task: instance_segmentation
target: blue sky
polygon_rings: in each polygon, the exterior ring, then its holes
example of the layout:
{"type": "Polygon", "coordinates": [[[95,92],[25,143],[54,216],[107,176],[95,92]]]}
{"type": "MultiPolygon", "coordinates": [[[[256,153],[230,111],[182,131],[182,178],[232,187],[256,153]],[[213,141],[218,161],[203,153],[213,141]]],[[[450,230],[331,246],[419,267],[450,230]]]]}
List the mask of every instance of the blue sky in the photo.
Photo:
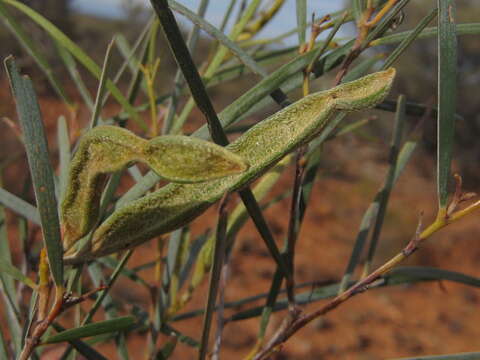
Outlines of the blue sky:
{"type": "MultiPolygon", "coordinates": [[[[103,16],[122,17],[123,13],[121,5],[123,0],[72,0],[74,8],[82,12],[97,14],[103,16]]],[[[262,32],[262,36],[267,37],[277,35],[294,28],[296,26],[295,5],[295,0],[287,0],[285,4],[276,16],[274,21],[267,25],[262,32]]],[[[311,0],[307,2],[309,18],[314,11],[318,18],[327,13],[342,9],[344,0],[311,0]]],[[[220,23],[224,12],[230,1],[222,0],[210,0],[206,15],[206,19],[215,25],[220,23]]],[[[180,0],[178,1],[191,9],[195,10],[198,5],[198,0],[180,0]]],[[[138,3],[150,6],[148,0],[132,0],[138,3]]],[[[295,42],[295,36],[286,42],[295,42]]]]}

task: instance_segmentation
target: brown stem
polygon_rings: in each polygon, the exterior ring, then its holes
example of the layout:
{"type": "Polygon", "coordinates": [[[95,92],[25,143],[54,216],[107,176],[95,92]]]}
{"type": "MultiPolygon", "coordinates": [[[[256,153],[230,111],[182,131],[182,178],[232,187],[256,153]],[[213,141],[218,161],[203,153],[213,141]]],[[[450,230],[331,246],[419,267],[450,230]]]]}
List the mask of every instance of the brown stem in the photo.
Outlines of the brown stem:
{"type": "Polygon", "coordinates": [[[290,210],[290,215],[288,227],[287,244],[286,252],[287,256],[287,265],[291,274],[291,281],[287,281],[286,286],[290,312],[296,308],[295,301],[295,294],[294,290],[295,286],[294,273],[294,267],[295,247],[299,230],[299,219],[298,215],[300,211],[302,192],[302,186],[306,165],[304,157],[308,148],[307,146],[303,146],[297,151],[296,158],[296,163],[295,178],[293,186],[293,191],[290,210]]]}
{"type": "Polygon", "coordinates": [[[64,311],[72,306],[84,301],[93,294],[99,291],[107,289],[103,285],[95,289],[78,297],[73,297],[66,293],[64,287],[58,286],[55,289],[55,302],[49,313],[45,318],[40,320],[33,330],[32,334],[26,341],[23,349],[18,359],[19,360],[28,360],[34,350],[40,343],[41,338],[49,327],[59,315],[61,315],[64,311]]]}
{"type": "Polygon", "coordinates": [[[42,320],[38,323],[33,331],[32,335],[27,339],[24,347],[19,357],[19,360],[28,360],[35,348],[40,342],[41,338],[45,332],[54,320],[60,315],[64,308],[63,306],[64,302],[64,289],[60,287],[56,287],[56,291],[55,302],[51,310],[46,318],[42,320]]]}

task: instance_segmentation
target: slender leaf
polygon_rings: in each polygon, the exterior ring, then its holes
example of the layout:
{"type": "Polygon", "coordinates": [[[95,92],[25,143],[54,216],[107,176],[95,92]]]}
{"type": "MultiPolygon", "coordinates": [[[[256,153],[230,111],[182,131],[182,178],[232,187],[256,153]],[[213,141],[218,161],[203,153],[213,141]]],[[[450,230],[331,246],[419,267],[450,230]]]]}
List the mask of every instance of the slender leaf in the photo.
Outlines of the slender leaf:
{"type": "Polygon", "coordinates": [[[12,194],[6,190],[0,187],[0,204],[1,204],[27,219],[31,221],[35,224],[40,225],[40,217],[37,208],[23,200],[12,194]]]}
{"type": "MultiPolygon", "coordinates": [[[[16,298],[16,292],[14,280],[6,271],[0,271],[0,292],[4,300],[5,306],[5,311],[6,323],[8,326],[13,346],[15,352],[21,352],[21,333],[20,318],[18,302],[16,298]]],[[[11,262],[11,253],[7,233],[5,212],[3,206],[0,206],[0,264],[5,264],[11,267],[13,266],[11,262]]]]}
{"type": "Polygon", "coordinates": [[[260,327],[258,335],[259,341],[263,341],[265,336],[270,319],[278,297],[279,296],[283,280],[283,276],[281,274],[277,269],[274,274],[266,301],[261,311],[260,325],[260,327]]]}
{"type": "Polygon", "coordinates": [[[61,45],[61,43],[57,41],[54,41],[60,58],[63,62],[70,76],[77,88],[83,101],[91,112],[93,108],[93,101],[90,93],[78,69],[76,61],[67,49],[61,45]]]}
{"type": "MultiPolygon", "coordinates": [[[[391,44],[398,43],[402,41],[409,36],[414,31],[411,30],[385,36],[374,40],[370,43],[370,46],[374,46],[391,44]]],[[[471,35],[476,35],[480,34],[480,23],[465,23],[456,25],[456,36],[471,35]]],[[[437,36],[438,27],[430,27],[424,29],[416,39],[424,39],[437,36]]]]}
{"type": "Polygon", "coordinates": [[[57,123],[57,137],[59,152],[59,199],[63,199],[63,195],[66,189],[68,178],[68,170],[70,162],[71,155],[69,135],[67,124],[66,120],[64,116],[59,116],[57,123]]]}
{"type": "Polygon", "coordinates": [[[456,13],[456,4],[455,0],[437,0],[439,12],[438,21],[438,75],[438,113],[437,124],[438,128],[437,137],[437,186],[439,207],[444,209],[447,205],[449,192],[448,191],[448,185],[451,174],[451,164],[454,141],[456,100],[457,88],[457,44],[455,19],[456,13]]]}
{"type": "MultiPolygon", "coordinates": [[[[135,54],[140,48],[140,56],[145,55],[142,51],[142,46],[148,50],[148,35],[151,29],[154,22],[154,18],[152,16],[139,35],[131,50],[127,55],[127,57],[117,71],[113,79],[113,83],[116,84],[119,82],[123,75],[126,71],[131,62],[135,66],[132,72],[131,86],[129,88],[128,93],[126,97],[129,103],[133,104],[137,95],[136,93],[135,86],[136,80],[137,82],[138,73],[143,73],[138,61],[135,56],[135,54]]],[[[102,99],[102,108],[104,107],[111,93],[107,88],[102,99]]],[[[118,40],[115,36],[115,43],[118,43],[118,40]]],[[[144,90],[146,87],[144,83],[144,90]]]]}
{"type": "Polygon", "coordinates": [[[33,289],[37,289],[37,285],[29,278],[25,275],[17,268],[10,263],[4,260],[5,259],[0,259],[0,271],[3,275],[8,275],[12,277],[12,278],[21,282],[33,289]]]}
{"type": "Polygon", "coordinates": [[[438,268],[419,266],[412,266],[410,267],[400,267],[392,270],[388,276],[386,276],[386,284],[390,284],[394,285],[412,282],[427,281],[436,281],[443,280],[450,281],[474,287],[480,287],[480,278],[474,277],[461,273],[438,268]]]}
{"type": "Polygon", "coordinates": [[[305,43],[306,36],[307,18],[307,1],[305,0],[296,0],[296,16],[297,20],[298,38],[298,44],[301,45],[305,43]]]}
{"type": "Polygon", "coordinates": [[[173,353],[176,347],[177,343],[177,338],[173,337],[165,343],[162,347],[157,353],[155,357],[156,360],[165,360],[169,358],[173,353]]]}
{"type": "MultiPolygon", "coordinates": [[[[167,115],[163,126],[162,133],[167,135],[170,131],[172,122],[176,113],[176,109],[178,104],[178,98],[181,93],[183,82],[183,78],[182,73],[180,69],[178,69],[175,75],[174,81],[173,92],[168,109],[167,115]]],[[[198,25],[194,25],[190,31],[188,35],[187,42],[187,47],[192,55],[195,51],[196,45],[198,40],[200,27],[198,25]]],[[[197,10],[197,14],[196,14],[199,18],[203,18],[205,14],[209,1],[210,0],[201,0],[197,10]]]]}
{"type": "Polygon", "coordinates": [[[199,236],[194,240],[190,243],[190,247],[188,251],[188,256],[181,270],[179,281],[179,287],[182,287],[185,282],[188,278],[192,268],[196,263],[198,258],[202,251],[206,243],[211,238],[207,237],[208,232],[199,236]]]}
{"type": "Polygon", "coordinates": [[[219,30],[223,32],[230,19],[231,16],[237,0],[230,0],[229,6],[228,7],[224,14],[222,21],[219,27],[219,30]]]}
{"type": "Polygon", "coordinates": [[[23,325],[22,334],[21,338],[22,346],[25,344],[28,339],[32,329],[34,325],[35,320],[35,316],[37,312],[38,308],[38,292],[35,291],[30,299],[28,311],[28,317],[23,325]]]}
{"type": "Polygon", "coordinates": [[[61,243],[60,228],[55,195],[54,178],[53,170],[49,160],[48,147],[40,111],[32,83],[28,77],[22,77],[17,70],[13,57],[5,59],[5,64],[16,103],[20,124],[22,128],[29,166],[40,216],[44,241],[47,250],[51,273],[57,286],[63,286],[63,248],[61,243]]]}
{"type": "Polygon", "coordinates": [[[136,64],[138,64],[138,59],[134,56],[134,52],[125,36],[120,33],[115,35],[116,42],[115,42],[118,49],[120,53],[127,62],[128,67],[132,73],[133,75],[135,72],[137,67],[136,64]]]}
{"type": "MultiPolygon", "coordinates": [[[[150,43],[148,40],[148,36],[145,36],[145,38],[140,49],[139,62],[133,75],[130,81],[127,94],[127,99],[129,103],[133,104],[138,95],[141,87],[145,93],[147,93],[145,84],[141,82],[143,81],[144,74],[140,65],[144,66],[146,64],[148,56],[150,43]]],[[[145,33],[148,34],[156,19],[155,15],[152,15],[149,22],[147,26],[148,31],[145,33]]],[[[148,109],[149,108],[149,104],[147,103],[145,108],[148,109]]]]}
{"type": "Polygon", "coordinates": [[[228,193],[223,199],[220,205],[218,222],[217,224],[215,246],[213,257],[213,265],[210,278],[207,302],[203,323],[203,327],[199,352],[199,360],[204,360],[206,357],[208,349],[208,343],[210,331],[219,285],[221,272],[225,256],[226,247],[227,215],[226,207],[228,200],[228,193]]]}
{"type": "Polygon", "coordinates": [[[407,141],[406,141],[401,150],[398,156],[397,161],[397,166],[395,170],[395,174],[394,176],[396,180],[401,174],[406,165],[410,159],[412,155],[418,144],[419,139],[412,139],[407,141]]]}
{"type": "Polygon", "coordinates": [[[184,227],[173,232],[169,240],[166,262],[166,266],[164,267],[163,280],[163,288],[168,288],[170,297],[167,306],[174,302],[177,295],[179,280],[179,272],[181,268],[181,260],[182,252],[184,249],[184,245],[188,240],[188,228],[184,227]]]}
{"type": "MultiPolygon", "coordinates": [[[[103,355],[98,352],[86,343],[80,340],[71,340],[70,345],[74,347],[76,351],[88,360],[108,360],[103,355]]],[[[53,323],[52,326],[56,331],[61,332],[66,331],[66,329],[57,323],[53,323]]],[[[65,359],[67,356],[64,354],[61,359],[65,359]]]]}
{"type": "Polygon", "coordinates": [[[199,345],[198,341],[182,333],[176,329],[174,328],[169,324],[164,324],[164,327],[162,328],[162,332],[167,335],[173,335],[177,337],[179,341],[193,348],[199,348],[200,345],[199,345]]]}
{"type": "Polygon", "coordinates": [[[378,193],[374,200],[369,206],[365,212],[362,218],[356,237],[349,260],[339,288],[339,293],[341,293],[347,288],[350,283],[351,278],[356,267],[359,263],[361,255],[365,246],[373,221],[377,215],[379,207],[379,198],[378,193]]]}
{"type": "Polygon", "coordinates": [[[358,24],[362,16],[365,9],[366,0],[351,0],[351,7],[353,14],[354,17],[357,23],[358,24]]]}
{"type": "Polygon", "coordinates": [[[175,18],[170,8],[167,0],[152,0],[151,2],[159,20],[175,59],[187,82],[195,102],[205,117],[207,121],[210,133],[214,142],[223,146],[227,145],[228,141],[218,120],[216,113],[205,89],[202,81],[187,47],[184,41],[175,18]]]}
{"type": "Polygon", "coordinates": [[[108,291],[115,282],[128,261],[133,253],[133,250],[128,250],[122,258],[121,260],[110,277],[107,283],[107,288],[101,292],[101,293],[97,298],[95,302],[83,320],[82,325],[86,325],[92,320],[94,315],[101,305],[103,301],[106,297],[108,295],[108,291]]]}
{"type": "Polygon", "coordinates": [[[368,270],[368,264],[372,263],[382,228],[390,195],[396,180],[395,176],[400,145],[406,120],[405,113],[405,96],[400,95],[398,99],[394,128],[391,141],[389,156],[389,169],[383,186],[378,195],[378,211],[375,218],[375,222],[368,252],[366,265],[368,270]]]}
{"type": "Polygon", "coordinates": [[[129,316],[88,324],[77,328],[66,330],[51,336],[44,340],[42,344],[50,344],[68,341],[68,342],[80,339],[81,338],[95,336],[107,333],[125,331],[133,327],[135,322],[135,318],[129,316]]]}
{"type": "Polygon", "coordinates": [[[90,129],[95,127],[98,123],[103,101],[102,101],[105,91],[106,83],[108,78],[108,74],[110,70],[111,54],[112,49],[115,43],[115,39],[112,39],[108,46],[105,54],[104,61],[100,76],[98,88],[97,90],[95,102],[91,119],[89,127],[90,129]]]}
{"type": "MultiPolygon", "coordinates": [[[[103,275],[102,268],[97,262],[94,262],[88,266],[89,275],[92,280],[93,284],[97,288],[107,283],[103,275]]],[[[109,294],[103,295],[104,291],[100,296],[105,299],[102,303],[102,306],[105,312],[106,319],[111,319],[118,316],[117,310],[117,306],[109,294]]],[[[79,324],[85,325],[85,321],[79,324]]]]}
{"type": "MultiPolygon", "coordinates": [[[[436,118],[438,113],[436,108],[417,103],[407,102],[406,105],[406,115],[411,116],[422,117],[429,111],[431,118],[436,118]]],[[[392,112],[396,111],[397,102],[392,100],[385,100],[380,104],[375,107],[381,110],[392,112]]],[[[455,114],[456,120],[460,121],[464,121],[464,118],[459,114],[455,114]]]]}
{"type": "Polygon", "coordinates": [[[476,360],[480,359],[480,352],[470,352],[468,353],[461,353],[445,355],[430,356],[412,357],[403,358],[391,359],[394,360],[476,360]]]}

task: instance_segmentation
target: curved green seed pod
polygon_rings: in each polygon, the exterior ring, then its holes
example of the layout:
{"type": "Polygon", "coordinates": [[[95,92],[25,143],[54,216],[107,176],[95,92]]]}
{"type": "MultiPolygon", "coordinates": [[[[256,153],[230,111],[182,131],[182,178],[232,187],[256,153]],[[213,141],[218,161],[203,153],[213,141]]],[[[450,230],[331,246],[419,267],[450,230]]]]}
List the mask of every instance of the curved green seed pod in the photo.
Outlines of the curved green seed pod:
{"type": "Polygon", "coordinates": [[[184,185],[170,184],[149,195],[130,203],[114,212],[94,233],[92,241],[88,248],[66,254],[66,262],[78,263],[136,246],[154,237],[178,228],[186,224],[202,213],[225,193],[240,189],[256,179],[287,154],[316,137],[339,110],[350,111],[368,108],[382,101],[389,91],[396,71],[393,68],[366,76],[353,82],[341,85],[330,90],[310,95],[271,116],[252,128],[226,148],[244,159],[250,164],[249,169],[243,173],[204,183],[184,185]]]}
{"type": "Polygon", "coordinates": [[[68,184],[62,204],[61,213],[64,248],[68,249],[73,244],[92,229],[98,219],[100,198],[108,174],[120,170],[132,162],[142,162],[146,164],[162,178],[175,182],[198,182],[210,180],[244,171],[248,166],[242,158],[224,148],[207,141],[183,136],[161,136],[148,141],[137,136],[125,129],[114,126],[97,126],[82,137],[70,168],[68,184]]]}

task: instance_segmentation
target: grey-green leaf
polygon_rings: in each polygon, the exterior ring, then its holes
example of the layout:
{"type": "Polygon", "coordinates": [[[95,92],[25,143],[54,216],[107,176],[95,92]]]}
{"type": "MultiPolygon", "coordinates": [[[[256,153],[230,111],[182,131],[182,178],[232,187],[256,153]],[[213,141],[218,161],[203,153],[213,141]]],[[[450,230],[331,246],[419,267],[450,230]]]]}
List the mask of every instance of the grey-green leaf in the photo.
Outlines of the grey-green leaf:
{"type": "Polygon", "coordinates": [[[130,329],[134,325],[135,321],[134,317],[127,316],[124,317],[93,323],[73,329],[70,329],[49,337],[42,342],[45,344],[50,344],[81,339],[81,338],[95,336],[107,333],[124,331],[130,329]]]}
{"type": "Polygon", "coordinates": [[[442,208],[446,207],[448,200],[448,184],[450,177],[450,171],[454,141],[456,100],[457,86],[457,46],[455,16],[455,0],[438,0],[439,15],[438,16],[438,67],[437,71],[438,83],[438,113],[437,122],[438,126],[437,139],[437,182],[439,206],[442,208]]]}
{"type": "Polygon", "coordinates": [[[4,259],[0,259],[0,271],[2,274],[8,275],[17,280],[23,283],[33,289],[37,289],[37,285],[29,278],[25,275],[16,267],[9,263],[5,260],[4,259]]]}
{"type": "Polygon", "coordinates": [[[4,189],[0,187],[0,204],[1,204],[27,219],[35,224],[40,225],[40,217],[37,208],[27,202],[4,189]]]}
{"type": "Polygon", "coordinates": [[[431,356],[412,357],[392,359],[393,360],[476,360],[480,359],[480,352],[471,352],[467,353],[461,353],[445,355],[431,356]]]}
{"type": "Polygon", "coordinates": [[[27,156],[42,226],[42,231],[45,245],[47,250],[51,273],[57,286],[63,286],[63,253],[61,243],[60,229],[55,191],[53,170],[49,158],[48,147],[40,111],[32,83],[28,77],[22,76],[18,71],[13,57],[9,57],[4,61],[15,100],[20,124],[22,129],[27,156]]]}

